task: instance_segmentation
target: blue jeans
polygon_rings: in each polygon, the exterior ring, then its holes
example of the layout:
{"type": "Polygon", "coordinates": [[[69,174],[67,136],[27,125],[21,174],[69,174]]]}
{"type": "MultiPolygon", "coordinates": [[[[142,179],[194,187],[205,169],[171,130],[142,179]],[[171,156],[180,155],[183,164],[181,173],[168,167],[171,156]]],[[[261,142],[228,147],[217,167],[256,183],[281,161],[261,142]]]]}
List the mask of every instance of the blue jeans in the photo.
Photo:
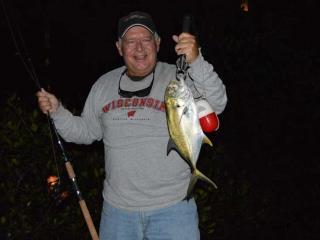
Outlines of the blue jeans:
{"type": "Polygon", "coordinates": [[[152,211],[128,211],[115,208],[106,202],[103,203],[103,208],[101,216],[99,235],[100,240],[200,240],[200,235],[198,225],[198,216],[196,202],[192,199],[188,201],[182,201],[172,206],[152,211]]]}

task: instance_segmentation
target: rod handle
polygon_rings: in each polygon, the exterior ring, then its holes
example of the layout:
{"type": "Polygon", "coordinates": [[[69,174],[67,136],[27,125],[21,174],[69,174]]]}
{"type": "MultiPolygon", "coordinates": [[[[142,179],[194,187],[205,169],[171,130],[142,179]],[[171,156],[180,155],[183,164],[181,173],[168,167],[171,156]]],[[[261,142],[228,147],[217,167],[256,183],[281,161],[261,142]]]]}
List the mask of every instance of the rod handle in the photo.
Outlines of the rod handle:
{"type": "Polygon", "coordinates": [[[182,32],[189,33],[191,33],[192,17],[190,14],[186,14],[185,16],[184,14],[182,25],[182,32]]]}
{"type": "Polygon", "coordinates": [[[86,204],[84,200],[80,200],[79,203],[80,207],[86,222],[88,228],[90,233],[93,240],[99,240],[98,234],[93,223],[92,219],[86,204]]]}

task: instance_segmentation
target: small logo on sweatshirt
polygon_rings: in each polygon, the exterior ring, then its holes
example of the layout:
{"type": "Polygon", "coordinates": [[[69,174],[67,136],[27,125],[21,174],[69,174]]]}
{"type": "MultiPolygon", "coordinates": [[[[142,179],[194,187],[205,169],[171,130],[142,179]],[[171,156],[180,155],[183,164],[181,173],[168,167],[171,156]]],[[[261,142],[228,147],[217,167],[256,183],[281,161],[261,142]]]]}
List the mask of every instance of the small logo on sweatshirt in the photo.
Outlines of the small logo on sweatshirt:
{"type": "Polygon", "coordinates": [[[134,116],[136,112],[134,109],[133,111],[131,111],[127,112],[128,119],[129,118],[134,117],[134,116]]]}

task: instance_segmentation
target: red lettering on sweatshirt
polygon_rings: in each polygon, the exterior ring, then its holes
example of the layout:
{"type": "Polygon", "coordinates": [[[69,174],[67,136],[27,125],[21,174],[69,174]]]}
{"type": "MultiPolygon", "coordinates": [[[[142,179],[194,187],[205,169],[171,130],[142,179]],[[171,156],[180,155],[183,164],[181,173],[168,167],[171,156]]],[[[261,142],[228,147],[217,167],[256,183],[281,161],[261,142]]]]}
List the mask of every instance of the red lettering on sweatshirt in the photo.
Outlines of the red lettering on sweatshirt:
{"type": "Polygon", "coordinates": [[[121,98],[108,102],[103,106],[102,111],[105,113],[109,112],[110,110],[114,110],[120,108],[139,108],[143,107],[152,108],[159,111],[165,112],[165,103],[157,99],[156,99],[148,97],[146,98],[121,98]]]}

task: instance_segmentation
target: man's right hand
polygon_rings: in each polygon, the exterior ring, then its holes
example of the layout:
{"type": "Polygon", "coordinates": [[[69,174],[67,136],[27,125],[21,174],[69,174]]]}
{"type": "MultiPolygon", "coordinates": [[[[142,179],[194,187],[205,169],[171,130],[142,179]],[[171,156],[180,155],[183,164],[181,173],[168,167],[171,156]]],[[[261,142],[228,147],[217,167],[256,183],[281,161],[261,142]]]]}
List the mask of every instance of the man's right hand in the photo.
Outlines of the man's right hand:
{"type": "Polygon", "coordinates": [[[38,104],[41,111],[46,114],[49,112],[49,113],[53,113],[57,111],[58,108],[60,103],[59,102],[55,95],[51,94],[52,93],[47,92],[43,89],[42,89],[36,93],[36,95],[38,98],[38,104]]]}

